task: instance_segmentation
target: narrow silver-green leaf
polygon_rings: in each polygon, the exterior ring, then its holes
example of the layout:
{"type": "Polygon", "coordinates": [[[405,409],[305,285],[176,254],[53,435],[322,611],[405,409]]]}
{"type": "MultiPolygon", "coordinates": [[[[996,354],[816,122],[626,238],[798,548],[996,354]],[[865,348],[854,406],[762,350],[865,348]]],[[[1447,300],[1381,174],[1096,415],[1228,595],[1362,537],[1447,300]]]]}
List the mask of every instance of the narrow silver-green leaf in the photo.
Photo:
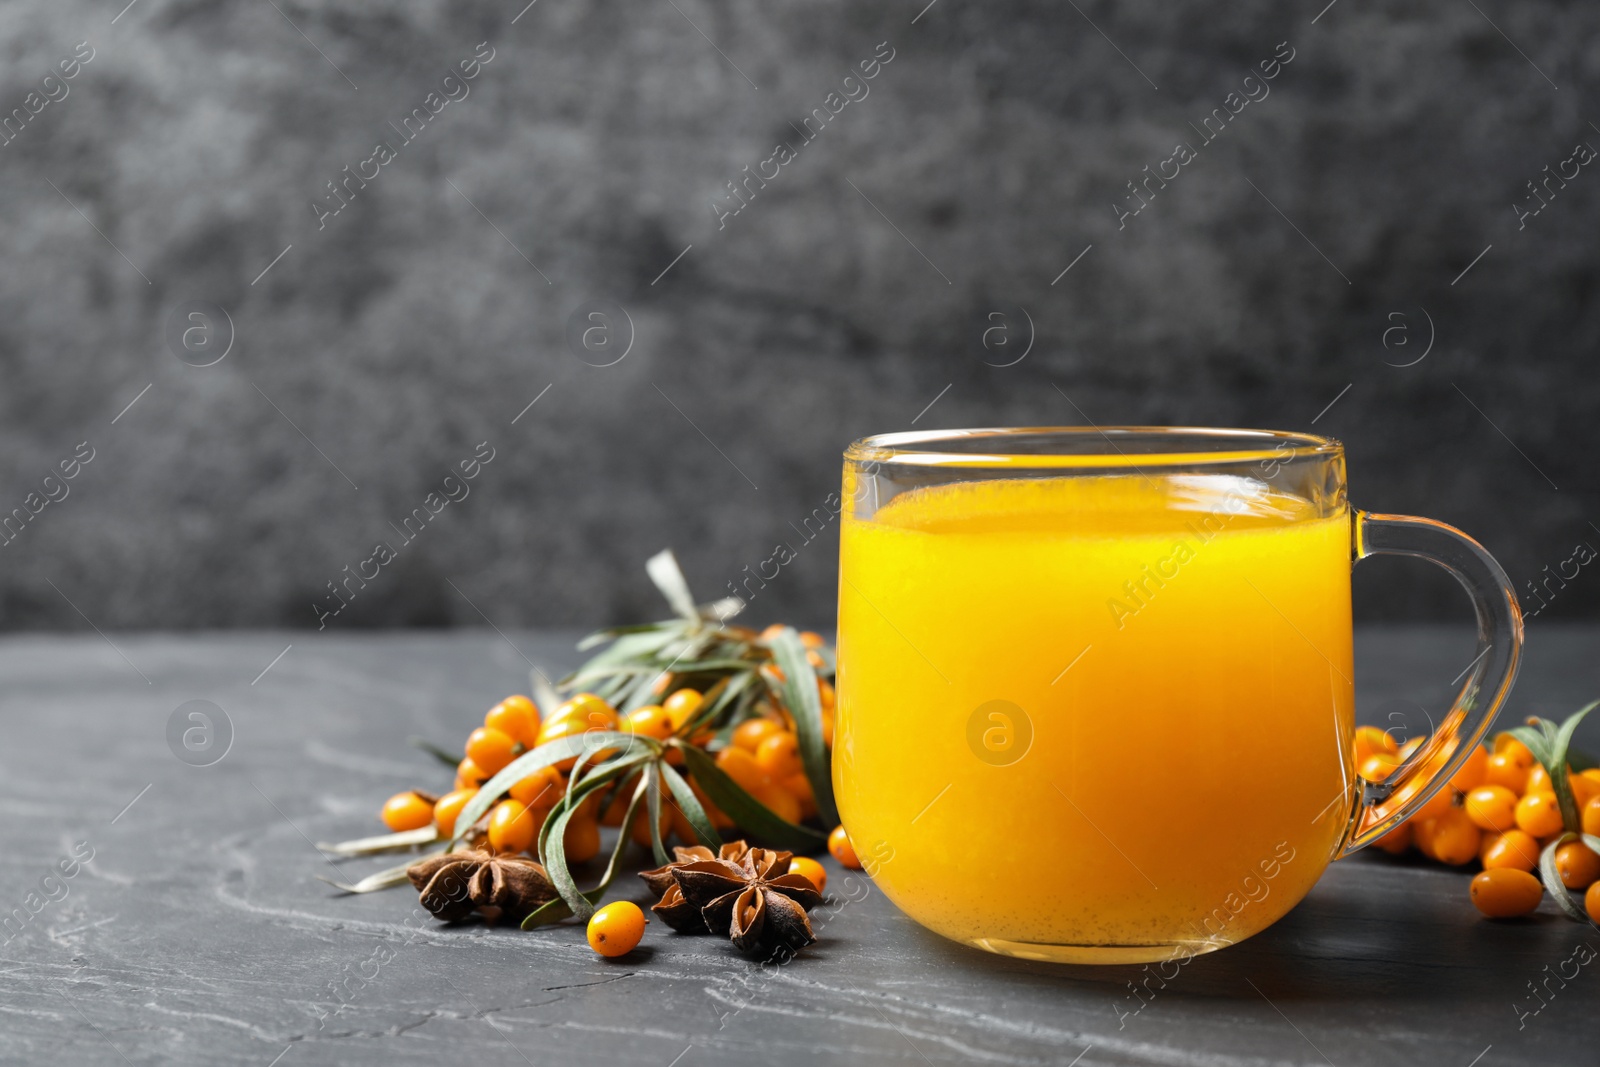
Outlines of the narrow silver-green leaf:
{"type": "Polygon", "coordinates": [[[822,712],[816,673],[806,655],[805,647],[794,628],[786,627],[769,642],[776,663],[786,677],[782,685],[783,702],[794,718],[802,762],[813,792],[818,813],[825,825],[831,827],[839,823],[831,783],[828,752],[822,733],[822,712]]]}
{"type": "Polygon", "coordinates": [[[517,782],[543,768],[565,759],[615,743],[627,744],[633,736],[613,731],[596,731],[557,739],[539,746],[517,758],[488,780],[463,808],[456,820],[451,845],[459,842],[484,813],[517,782]]]}
{"type": "Polygon", "coordinates": [[[407,863],[377,872],[353,883],[345,883],[319,875],[315,877],[347,893],[362,894],[381,890],[405,884],[409,881],[406,870],[418,860],[413,859],[407,863]]]}
{"type": "Polygon", "coordinates": [[[419,829],[374,836],[335,843],[317,843],[316,847],[321,851],[340,856],[352,856],[365,855],[404,848],[411,848],[435,841],[438,837],[437,828],[433,825],[419,829]]]}
{"type": "Polygon", "coordinates": [[[768,809],[716,766],[712,757],[697,747],[690,745],[683,748],[687,768],[709,799],[739,826],[760,842],[796,851],[811,851],[826,843],[826,835],[806,827],[790,823],[768,809]]]}
{"type": "MultiPolygon", "coordinates": [[[[661,815],[661,792],[659,774],[660,762],[652,762],[645,770],[641,784],[645,791],[652,852],[657,866],[663,866],[672,861],[666,850],[662,837],[660,821],[661,815]]],[[[631,832],[631,823],[624,823],[623,833],[631,832]]]]}
{"type": "Polygon", "coordinates": [[[699,844],[716,851],[720,850],[723,843],[703,807],[684,778],[669,764],[662,761],[661,772],[675,802],[695,832],[699,844]]]}
{"type": "Polygon", "coordinates": [[[1568,916],[1580,922],[1588,922],[1582,903],[1570,895],[1561,879],[1556,864],[1555,854],[1559,847],[1570,840],[1577,839],[1580,835],[1564,831],[1542,851],[1539,862],[1541,878],[1547,891],[1568,916]]]}
{"type": "Polygon", "coordinates": [[[1530,725],[1525,725],[1508,729],[1507,733],[1521,741],[1529,750],[1536,760],[1544,766],[1552,762],[1549,742],[1549,738],[1545,732],[1530,725]]]}
{"type": "Polygon", "coordinates": [[[1576,833],[1581,830],[1581,816],[1568,779],[1568,750],[1576,728],[1586,715],[1600,705],[1600,700],[1589,704],[1570,716],[1560,725],[1551,748],[1551,762],[1545,768],[1558,801],[1566,830],[1576,833]]]}
{"type": "Polygon", "coordinates": [[[646,570],[652,581],[675,612],[687,621],[697,624],[702,620],[686,580],[671,548],[662,551],[646,561],[646,570]]]}

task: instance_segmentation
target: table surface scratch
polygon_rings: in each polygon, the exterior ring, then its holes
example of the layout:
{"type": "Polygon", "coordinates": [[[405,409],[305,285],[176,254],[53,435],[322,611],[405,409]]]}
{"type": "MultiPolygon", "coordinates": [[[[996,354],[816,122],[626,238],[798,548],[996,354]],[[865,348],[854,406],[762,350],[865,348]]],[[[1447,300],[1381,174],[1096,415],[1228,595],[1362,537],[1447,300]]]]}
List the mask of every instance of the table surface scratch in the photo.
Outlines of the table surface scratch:
{"type": "MultiPolygon", "coordinates": [[[[1548,900],[1532,920],[1482,922],[1468,902],[1465,873],[1365,854],[1334,865],[1304,902],[1269,931],[1131,992],[1141,969],[1049,966],[991,956],[944,941],[908,921],[861,875],[830,866],[829,904],[814,914],[821,941],[785,967],[755,965],[715,939],[677,936],[653,925],[643,948],[616,962],[597,959],[577,929],[441,928],[423,915],[409,890],[343,897],[312,876],[336,872],[311,843],[372,833],[380,800],[403,787],[447,784],[441,769],[406,739],[459,740],[493,699],[524,688],[530,660],[550,672],[574,665],[571,634],[470,632],[357,635],[260,633],[134,636],[19,636],[0,640],[1,913],[11,917],[0,953],[0,1062],[98,1064],[649,1064],[1116,1064],[1473,1065],[1593,1063],[1600,1040],[1600,966],[1549,980],[1584,942],[1600,951],[1600,931],[1559,918],[1548,900]],[[228,755],[210,767],[185,766],[168,748],[168,717],[190,699],[221,706],[234,732],[228,755]],[[83,841],[94,856],[69,878],[47,878],[83,841]]],[[[1471,649],[1469,635],[1425,626],[1363,630],[1357,642],[1362,720],[1382,721],[1388,705],[1440,707],[1471,649]]],[[[1599,627],[1533,627],[1524,674],[1503,722],[1570,711],[1600,691],[1599,627]]],[[[383,867],[382,859],[337,864],[344,877],[383,867]]],[[[1596,750],[1597,723],[1579,736],[1596,750]]]]}

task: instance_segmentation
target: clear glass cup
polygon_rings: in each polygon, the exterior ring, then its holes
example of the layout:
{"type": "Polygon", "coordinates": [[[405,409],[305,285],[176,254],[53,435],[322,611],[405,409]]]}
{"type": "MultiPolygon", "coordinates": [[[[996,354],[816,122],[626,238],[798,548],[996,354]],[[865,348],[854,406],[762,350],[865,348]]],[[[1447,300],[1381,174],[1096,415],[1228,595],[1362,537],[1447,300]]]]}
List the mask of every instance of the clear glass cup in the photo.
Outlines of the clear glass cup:
{"type": "Polygon", "coordinates": [[[1215,950],[1262,930],[1301,900],[1331,860],[1370,844],[1418,808],[1465,760],[1507,695],[1517,670],[1523,626],[1514,593],[1501,567],[1466,534],[1428,519],[1358,512],[1347,505],[1343,447],[1332,439],[1273,431],[1121,427],[989,429],[886,434],[857,441],[845,454],[834,777],[840,814],[867,871],[906,914],[946,937],[1011,956],[1079,963],[1134,963],[1215,950]],[[1381,784],[1360,779],[1355,766],[1350,570],[1356,561],[1379,552],[1418,556],[1448,569],[1469,590],[1476,608],[1480,653],[1439,729],[1381,784]]]}

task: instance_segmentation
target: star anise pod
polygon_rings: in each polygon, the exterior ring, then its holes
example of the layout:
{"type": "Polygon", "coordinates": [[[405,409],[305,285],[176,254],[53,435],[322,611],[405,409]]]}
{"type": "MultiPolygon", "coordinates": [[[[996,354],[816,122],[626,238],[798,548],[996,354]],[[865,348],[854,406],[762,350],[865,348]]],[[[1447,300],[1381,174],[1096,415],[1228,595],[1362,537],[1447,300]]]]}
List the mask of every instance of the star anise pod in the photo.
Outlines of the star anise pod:
{"type": "Polygon", "coordinates": [[[657,869],[641,872],[639,876],[661,899],[650,909],[673,929],[682,933],[702,933],[709,932],[701,916],[701,908],[685,899],[672,873],[676,869],[692,863],[704,862],[727,863],[731,870],[737,870],[737,865],[751,849],[743,840],[723,844],[717,855],[705,846],[674,847],[675,861],[657,869]]]}
{"type": "Polygon", "coordinates": [[[728,935],[740,951],[768,954],[779,948],[796,949],[815,941],[806,911],[821,902],[821,896],[807,878],[787,872],[793,854],[751,847],[736,863],[718,858],[672,866],[671,874],[686,904],[700,908],[701,920],[710,932],[728,935]]]}
{"type": "Polygon", "coordinates": [[[459,851],[431,857],[408,868],[407,875],[420,896],[420,903],[437,918],[446,921],[459,921],[477,910],[489,918],[504,916],[519,920],[557,895],[544,867],[533,860],[499,856],[480,851],[459,851]]]}

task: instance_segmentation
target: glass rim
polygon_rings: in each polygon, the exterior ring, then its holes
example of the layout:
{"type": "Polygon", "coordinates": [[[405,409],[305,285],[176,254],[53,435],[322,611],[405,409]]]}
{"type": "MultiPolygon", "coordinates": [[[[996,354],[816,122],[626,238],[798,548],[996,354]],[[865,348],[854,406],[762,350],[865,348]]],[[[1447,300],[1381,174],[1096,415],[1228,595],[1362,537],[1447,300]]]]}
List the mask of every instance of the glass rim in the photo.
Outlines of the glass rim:
{"type": "Polygon", "coordinates": [[[936,467],[1064,468],[1131,468],[1242,463],[1342,456],[1345,447],[1338,439],[1291,431],[1187,426],[1090,426],[1004,427],[893,432],[868,436],[852,443],[843,456],[850,462],[936,467]],[[1055,437],[1078,448],[1022,452],[1006,448],[1003,442],[1025,437],[1055,437]],[[1158,444],[1154,450],[1125,451],[1118,441],[1133,445],[1158,444]],[[971,446],[993,439],[1000,447],[975,451],[971,446]],[[1172,442],[1171,449],[1158,447],[1164,440],[1172,442]]]}

